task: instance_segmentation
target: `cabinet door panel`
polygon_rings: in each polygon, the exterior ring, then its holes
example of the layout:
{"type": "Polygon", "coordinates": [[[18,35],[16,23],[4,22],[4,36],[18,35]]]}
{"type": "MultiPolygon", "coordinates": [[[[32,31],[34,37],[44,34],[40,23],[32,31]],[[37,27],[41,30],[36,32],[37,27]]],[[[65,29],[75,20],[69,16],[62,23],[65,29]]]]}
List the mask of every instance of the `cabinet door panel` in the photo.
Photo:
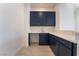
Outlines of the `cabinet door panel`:
{"type": "Polygon", "coordinates": [[[71,56],[72,54],[72,49],[68,49],[68,48],[61,44],[59,44],[59,56],[71,56]]]}
{"type": "Polygon", "coordinates": [[[53,26],[55,26],[55,12],[48,12],[46,15],[46,25],[53,26]]]}
{"type": "Polygon", "coordinates": [[[39,36],[39,45],[48,45],[48,34],[44,33],[40,33],[39,36]]]}
{"type": "Polygon", "coordinates": [[[35,13],[31,12],[30,17],[30,25],[33,26],[39,26],[41,22],[40,19],[38,12],[33,12],[35,13]]]}
{"type": "Polygon", "coordinates": [[[56,40],[54,36],[49,34],[49,45],[55,45],[56,44],[56,40]]]}
{"type": "Polygon", "coordinates": [[[46,13],[44,12],[39,12],[43,14],[40,16],[40,25],[42,26],[46,26],[47,22],[46,24],[46,13]]]}
{"type": "Polygon", "coordinates": [[[56,43],[55,47],[54,52],[56,56],[59,56],[59,47],[60,49],[59,44],[61,43],[56,42],[56,43]]]}
{"type": "Polygon", "coordinates": [[[59,37],[60,41],[59,39],[60,43],[62,43],[66,48],[67,46],[70,50],[72,47],[72,42],[70,42],[64,39],[60,38],[59,37]]]}
{"type": "Polygon", "coordinates": [[[71,56],[72,54],[72,42],[70,45],[70,43],[65,41],[65,40],[58,37],[57,46],[57,51],[56,49],[57,53],[56,51],[57,55],[58,56],[71,56]],[[67,45],[67,43],[68,43],[68,44],[67,45]]]}

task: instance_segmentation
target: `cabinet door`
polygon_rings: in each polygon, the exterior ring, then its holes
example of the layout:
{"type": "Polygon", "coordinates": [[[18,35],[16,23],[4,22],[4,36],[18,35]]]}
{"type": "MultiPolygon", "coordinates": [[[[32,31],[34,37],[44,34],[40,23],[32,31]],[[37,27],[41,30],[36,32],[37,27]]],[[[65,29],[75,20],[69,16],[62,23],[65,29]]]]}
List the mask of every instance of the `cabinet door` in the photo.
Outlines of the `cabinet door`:
{"type": "Polygon", "coordinates": [[[63,39],[58,37],[57,46],[56,52],[57,50],[56,55],[59,56],[71,56],[72,54],[72,43],[69,42],[63,39]]]}
{"type": "Polygon", "coordinates": [[[46,26],[46,13],[44,12],[38,12],[43,14],[41,15],[40,16],[40,26],[46,26]]]}
{"type": "Polygon", "coordinates": [[[59,38],[53,35],[49,34],[49,44],[51,49],[56,56],[60,55],[59,54],[59,44],[57,40],[59,40],[59,38]]]}
{"type": "Polygon", "coordinates": [[[72,43],[69,42],[64,40],[64,39],[58,37],[54,37],[56,38],[56,42],[55,55],[58,56],[71,56],[72,54],[72,43]]]}
{"type": "Polygon", "coordinates": [[[56,41],[55,36],[49,34],[49,45],[55,45],[56,43],[56,41]]]}
{"type": "Polygon", "coordinates": [[[48,45],[48,34],[44,33],[40,33],[39,36],[39,45],[48,45]]]}
{"type": "Polygon", "coordinates": [[[38,12],[31,12],[30,15],[30,26],[40,26],[41,20],[39,19],[41,19],[38,12]]]}
{"type": "Polygon", "coordinates": [[[46,25],[49,26],[55,26],[55,12],[48,12],[46,15],[46,25]]]}
{"type": "Polygon", "coordinates": [[[72,54],[72,49],[68,49],[70,48],[64,46],[63,44],[59,44],[59,50],[58,48],[59,52],[59,56],[71,56],[72,54]]]}

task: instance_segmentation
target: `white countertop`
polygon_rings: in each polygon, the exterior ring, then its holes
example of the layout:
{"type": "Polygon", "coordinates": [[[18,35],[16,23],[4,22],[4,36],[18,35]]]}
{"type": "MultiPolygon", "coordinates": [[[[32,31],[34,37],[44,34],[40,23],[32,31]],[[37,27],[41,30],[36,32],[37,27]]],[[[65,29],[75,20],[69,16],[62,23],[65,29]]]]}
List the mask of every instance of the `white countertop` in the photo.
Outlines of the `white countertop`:
{"type": "Polygon", "coordinates": [[[61,31],[63,32],[56,31],[58,32],[50,32],[50,34],[52,34],[62,38],[71,42],[76,43],[77,43],[76,37],[74,32],[67,32],[61,31]]]}
{"type": "Polygon", "coordinates": [[[29,33],[49,33],[57,36],[69,41],[75,43],[77,43],[75,32],[65,31],[59,31],[47,32],[41,32],[37,31],[37,32],[32,31],[29,33]]]}

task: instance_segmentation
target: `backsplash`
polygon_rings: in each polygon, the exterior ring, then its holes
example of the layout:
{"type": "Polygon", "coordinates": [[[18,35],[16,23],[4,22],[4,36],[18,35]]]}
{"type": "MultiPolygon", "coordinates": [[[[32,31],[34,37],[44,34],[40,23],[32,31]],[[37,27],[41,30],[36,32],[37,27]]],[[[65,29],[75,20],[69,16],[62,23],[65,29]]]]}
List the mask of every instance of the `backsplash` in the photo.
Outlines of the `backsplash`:
{"type": "Polygon", "coordinates": [[[54,32],[55,28],[56,27],[47,26],[49,27],[45,26],[47,27],[43,26],[44,27],[38,26],[33,26],[35,27],[30,27],[30,32],[33,33],[43,33],[54,32]]]}

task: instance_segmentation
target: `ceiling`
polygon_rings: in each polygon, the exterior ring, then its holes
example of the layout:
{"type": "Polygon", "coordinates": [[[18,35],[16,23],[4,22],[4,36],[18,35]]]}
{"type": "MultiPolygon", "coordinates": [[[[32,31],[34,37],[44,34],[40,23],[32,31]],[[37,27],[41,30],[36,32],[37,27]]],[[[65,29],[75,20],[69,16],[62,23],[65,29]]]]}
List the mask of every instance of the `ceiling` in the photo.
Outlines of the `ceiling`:
{"type": "Polygon", "coordinates": [[[57,3],[32,3],[31,6],[31,8],[54,8],[56,4],[57,3]]]}

